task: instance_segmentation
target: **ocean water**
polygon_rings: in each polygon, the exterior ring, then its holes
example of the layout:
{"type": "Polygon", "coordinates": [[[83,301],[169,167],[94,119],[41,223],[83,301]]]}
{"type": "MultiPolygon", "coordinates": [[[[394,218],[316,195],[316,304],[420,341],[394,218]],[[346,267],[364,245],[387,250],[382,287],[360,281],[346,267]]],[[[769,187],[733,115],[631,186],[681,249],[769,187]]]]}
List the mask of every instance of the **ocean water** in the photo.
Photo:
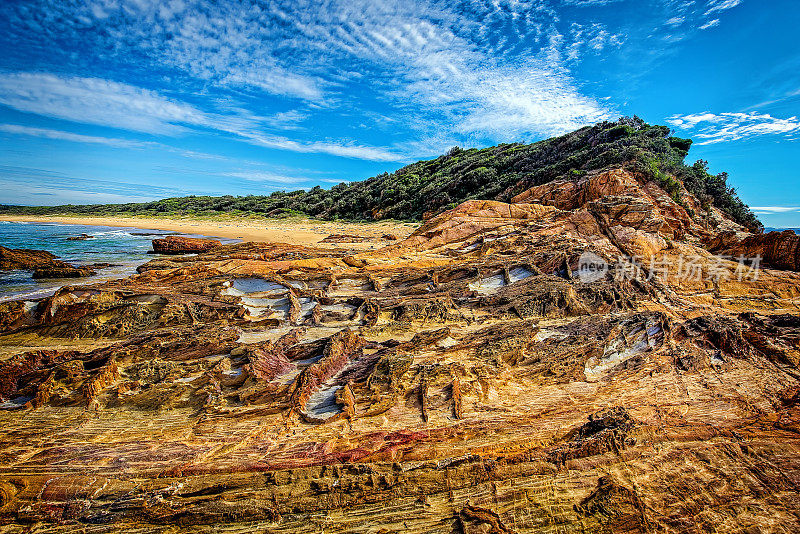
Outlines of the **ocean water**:
{"type": "MultiPolygon", "coordinates": [[[[200,236],[157,230],[134,228],[123,228],[69,224],[13,222],[0,221],[0,245],[10,248],[23,248],[49,251],[62,260],[75,265],[84,265],[96,263],[111,263],[113,267],[98,269],[96,276],[76,279],[34,280],[29,271],[0,272],[0,302],[15,299],[35,299],[50,295],[58,288],[66,285],[91,283],[129,276],[136,273],[136,267],[159,256],[146,253],[152,249],[150,240],[165,235],[183,235],[194,237],[200,236]],[[85,234],[93,237],[87,240],[67,241],[68,237],[85,234]]],[[[223,243],[235,240],[221,239],[223,243]]]]}

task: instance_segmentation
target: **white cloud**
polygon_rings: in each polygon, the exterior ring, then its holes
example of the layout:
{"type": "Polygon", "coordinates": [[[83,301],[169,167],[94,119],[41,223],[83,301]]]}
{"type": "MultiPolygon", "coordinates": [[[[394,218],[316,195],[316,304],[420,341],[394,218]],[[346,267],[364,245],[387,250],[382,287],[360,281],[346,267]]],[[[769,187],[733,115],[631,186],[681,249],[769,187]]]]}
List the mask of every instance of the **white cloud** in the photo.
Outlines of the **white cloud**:
{"type": "Polygon", "coordinates": [[[345,144],[334,142],[325,142],[321,141],[305,142],[294,140],[280,136],[243,132],[237,132],[252,144],[268,148],[286,150],[303,153],[321,153],[350,158],[378,161],[403,161],[404,156],[386,149],[355,144],[345,144]]]}
{"type": "MultiPolygon", "coordinates": [[[[614,0],[464,0],[457,3],[431,0],[396,3],[392,0],[295,0],[202,2],[198,0],[88,0],[84,3],[56,2],[41,6],[39,17],[22,7],[8,8],[18,16],[11,26],[42,39],[51,36],[50,46],[73,40],[100,54],[101,60],[130,62],[134,72],[153,72],[130,84],[92,78],[35,73],[0,74],[0,103],[25,111],[62,119],[147,133],[177,135],[211,130],[213,135],[228,134],[258,146],[310,154],[318,153],[378,161],[400,161],[418,156],[422,140],[437,139],[464,146],[523,140],[562,133],[616,115],[613,105],[602,95],[592,95],[572,73],[578,61],[625,46],[635,35],[592,20],[569,24],[561,5],[599,6],[614,0]],[[389,134],[388,147],[368,146],[362,134],[379,130],[389,134]],[[156,87],[166,83],[174,92],[163,94],[136,86],[156,87]],[[344,124],[336,139],[331,138],[330,124],[344,124]],[[377,112],[394,118],[394,122],[371,120],[377,112]]],[[[656,26],[670,33],[661,42],[678,42],[685,33],[698,31],[699,22],[741,4],[741,0],[682,1],[660,0],[653,10],[656,26]]],[[[715,19],[700,26],[705,30],[720,22],[715,19]]]]}
{"type": "Polygon", "coordinates": [[[66,131],[47,128],[30,127],[16,124],[0,124],[0,132],[5,132],[14,135],[18,135],[81,143],[106,145],[114,148],[131,149],[141,149],[154,148],[172,152],[189,159],[212,160],[228,160],[229,158],[221,155],[184,149],[153,141],[140,141],[125,139],[85,135],[66,131]]]}
{"type": "Polygon", "coordinates": [[[202,124],[205,119],[202,113],[192,106],[171,100],[148,90],[129,85],[96,78],[58,77],[50,73],[0,73],[0,103],[18,110],[77,122],[107,126],[148,133],[169,134],[173,135],[184,130],[181,124],[202,124]]]}
{"type": "Polygon", "coordinates": [[[800,212],[800,207],[782,206],[766,206],[756,207],[754,206],[749,208],[754,212],[758,214],[786,213],[795,212],[800,212]]]}
{"type": "Polygon", "coordinates": [[[281,42],[271,40],[277,37],[286,38],[283,31],[292,25],[285,22],[281,25],[274,16],[275,5],[247,1],[239,2],[206,2],[175,0],[166,3],[158,1],[142,0],[122,4],[112,0],[97,0],[86,3],[80,14],[95,24],[105,25],[115,45],[142,49],[161,65],[185,71],[198,79],[226,86],[251,88],[277,95],[319,102],[324,97],[321,79],[297,72],[278,61],[275,48],[282,46],[281,42]]]}
{"type": "MultiPolygon", "coordinates": [[[[388,99],[405,118],[406,125],[416,125],[423,135],[430,135],[433,129],[454,133],[464,139],[518,140],[521,136],[559,133],[612,116],[607,106],[581,92],[567,70],[557,42],[551,42],[541,30],[541,19],[532,5],[526,12],[523,3],[509,3],[513,8],[503,9],[476,3],[470,7],[478,10],[473,19],[428,4],[401,6],[379,2],[332,3],[326,10],[301,10],[305,18],[298,26],[307,38],[309,47],[340,52],[367,72],[377,67],[379,74],[367,81],[383,100],[388,99]],[[512,25],[515,31],[497,42],[497,32],[491,32],[494,24],[512,25]],[[521,43],[541,39],[540,49],[532,51],[529,43],[519,50],[521,43]],[[502,52],[511,46],[518,47],[518,56],[511,59],[502,52]]],[[[583,38],[585,47],[596,51],[610,45],[617,46],[621,38],[596,25],[583,38]]]]}
{"type": "Polygon", "coordinates": [[[719,26],[720,22],[720,19],[714,19],[707,22],[700,26],[699,27],[700,30],[704,30],[719,26]]]}
{"type": "Polygon", "coordinates": [[[705,112],[700,114],[682,115],[674,115],[667,119],[668,124],[683,130],[695,130],[694,138],[703,139],[699,144],[704,145],[737,140],[766,135],[782,135],[786,136],[800,134],[800,120],[795,116],[787,118],[779,118],[773,117],[769,114],[761,114],[756,112],[744,113],[724,113],[716,114],[705,112]]]}
{"type": "Polygon", "coordinates": [[[567,59],[573,61],[581,59],[583,55],[592,51],[597,54],[607,48],[618,48],[622,46],[626,39],[624,35],[611,33],[605,26],[599,23],[583,24],[573,23],[570,28],[569,36],[571,41],[564,46],[567,59]]]}
{"type": "MultiPolygon", "coordinates": [[[[93,78],[61,77],[44,73],[0,73],[0,103],[25,112],[81,123],[98,125],[145,133],[175,135],[206,128],[235,135],[255,144],[267,147],[305,153],[322,153],[345,157],[381,161],[398,161],[400,156],[380,148],[333,141],[319,142],[303,142],[280,136],[263,134],[264,126],[296,122],[304,118],[303,114],[291,111],[266,117],[255,116],[244,110],[228,109],[226,114],[204,112],[188,104],[166,98],[153,91],[111,81],[93,78]]],[[[89,136],[56,130],[6,125],[4,132],[121,147],[143,147],[147,144],[118,139],[89,136]]]]}
{"type": "Polygon", "coordinates": [[[711,0],[707,6],[708,8],[704,15],[707,16],[713,13],[728,10],[733,8],[741,4],[743,0],[711,0]]]}
{"type": "Polygon", "coordinates": [[[51,139],[93,144],[100,144],[120,148],[141,148],[148,145],[145,143],[123,139],[83,135],[70,132],[63,131],[44,128],[38,128],[12,124],[0,124],[0,131],[17,135],[24,135],[51,139]]]}
{"type": "Polygon", "coordinates": [[[672,17],[665,22],[666,26],[671,26],[673,27],[678,26],[684,23],[686,19],[685,16],[674,16],[676,17],[672,17]]]}
{"type": "MultiPolygon", "coordinates": [[[[81,7],[58,3],[48,6],[46,26],[36,28],[62,41],[67,35],[84,43],[88,35],[95,36],[103,52],[117,58],[147,58],[155,69],[189,74],[181,80],[212,91],[235,89],[244,97],[268,94],[297,99],[305,114],[320,109],[346,110],[361,108],[359,98],[380,102],[404,123],[422,126],[405,135],[422,135],[433,129],[459,135],[464,143],[515,140],[522,136],[554,134],[612,116],[614,111],[603,100],[586,94],[564,64],[579,59],[579,50],[593,54],[622,45],[623,37],[594,22],[577,38],[561,38],[555,30],[558,14],[550,0],[497,0],[490,3],[473,0],[455,4],[433,0],[399,3],[389,0],[276,0],[272,2],[217,2],[140,0],[122,4],[112,0],[91,0],[81,7]],[[580,42],[569,59],[565,48],[580,42]]],[[[344,143],[305,142],[297,144],[301,149],[385,159],[373,149],[344,143]]],[[[183,122],[168,116],[140,128],[168,127],[174,132],[183,122]]],[[[573,5],[603,5],[609,0],[575,0],[573,5]]],[[[39,23],[27,16],[23,21],[30,25],[39,23]]]]}
{"type": "Polygon", "coordinates": [[[610,4],[615,3],[622,1],[623,0],[563,0],[564,4],[568,5],[588,7],[603,6],[610,4]]]}

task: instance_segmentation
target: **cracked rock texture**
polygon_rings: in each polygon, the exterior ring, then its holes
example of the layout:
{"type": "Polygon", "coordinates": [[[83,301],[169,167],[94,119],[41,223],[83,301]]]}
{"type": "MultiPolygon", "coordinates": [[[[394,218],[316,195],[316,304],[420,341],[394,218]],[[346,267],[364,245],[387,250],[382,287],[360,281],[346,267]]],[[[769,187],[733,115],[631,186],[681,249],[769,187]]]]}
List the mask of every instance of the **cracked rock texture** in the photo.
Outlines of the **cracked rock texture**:
{"type": "Polygon", "coordinates": [[[169,255],[176,254],[199,253],[208,251],[221,245],[220,241],[211,239],[183,237],[184,236],[173,236],[169,235],[164,238],[152,239],[153,252],[159,254],[165,254],[169,255]]]}
{"type": "MultiPolygon", "coordinates": [[[[762,250],[774,237],[752,235],[683,192],[686,209],[656,187],[621,169],[529,189],[511,204],[472,200],[428,220],[409,238],[366,252],[348,248],[348,238],[327,249],[276,243],[246,243],[218,246],[194,256],[152,260],[131,278],[87,286],[70,286],[43,300],[0,303],[0,429],[0,530],[7,532],[501,532],[797,532],[800,528],[800,279],[795,258],[771,258],[757,276],[737,277],[738,263],[715,258],[709,250],[762,250]],[[621,276],[620,255],[653,256],[660,264],[675,265],[691,255],[701,276],[655,275],[644,260],[629,278],[621,276]],[[578,259],[588,250],[609,262],[609,270],[592,282],[583,282],[578,259]]],[[[796,249],[767,245],[778,256],[796,249]]]]}

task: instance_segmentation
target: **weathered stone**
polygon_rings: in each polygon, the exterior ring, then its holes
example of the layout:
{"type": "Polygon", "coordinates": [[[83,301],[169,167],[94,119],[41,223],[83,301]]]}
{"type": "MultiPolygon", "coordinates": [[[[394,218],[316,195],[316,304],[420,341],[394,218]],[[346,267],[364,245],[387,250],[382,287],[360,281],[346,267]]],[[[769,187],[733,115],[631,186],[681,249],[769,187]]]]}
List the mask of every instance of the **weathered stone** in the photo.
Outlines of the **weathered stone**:
{"type": "Polygon", "coordinates": [[[23,249],[11,249],[0,246],[0,271],[17,270],[31,270],[49,265],[55,260],[56,256],[46,251],[23,249]]]}
{"type": "Polygon", "coordinates": [[[46,251],[19,249],[10,249],[0,246],[0,271],[13,270],[31,270],[33,279],[54,278],[74,278],[90,276],[97,272],[91,266],[85,266],[77,267],[56,259],[56,256],[46,251]]]}
{"type": "Polygon", "coordinates": [[[170,255],[177,254],[200,253],[209,251],[221,245],[221,243],[217,240],[198,238],[193,238],[178,236],[173,236],[169,235],[162,239],[152,239],[153,253],[170,255]]]}
{"type": "Polygon", "coordinates": [[[65,239],[68,241],[79,241],[91,239],[94,237],[90,235],[84,233],[77,236],[71,236],[65,239]]]}
{"type": "Polygon", "coordinates": [[[792,230],[786,230],[782,232],[773,231],[765,234],[756,234],[748,236],[740,241],[736,240],[735,235],[727,234],[721,239],[709,243],[709,247],[716,252],[735,257],[743,256],[749,259],[759,257],[764,264],[773,268],[800,271],[800,237],[792,230]]]}
{"type": "Polygon", "coordinates": [[[800,274],[787,270],[761,270],[758,277],[737,277],[737,262],[719,260],[700,244],[723,251],[744,241],[790,258],[790,236],[748,238],[744,230],[685,194],[680,198],[694,213],[624,170],[533,188],[518,204],[472,201],[429,218],[411,237],[370,252],[341,242],[318,248],[276,243],[240,243],[215,247],[197,255],[155,259],[130,278],[88,286],[66,287],[39,301],[0,303],[0,520],[8,531],[301,532],[692,532],[797,531],[800,527],[796,482],[800,474],[800,274]],[[587,250],[610,265],[595,280],[583,280],[578,265],[587,250]],[[676,267],[689,257],[698,265],[697,276],[659,275],[656,265],[676,267]],[[618,260],[637,255],[638,267],[618,260]]]}

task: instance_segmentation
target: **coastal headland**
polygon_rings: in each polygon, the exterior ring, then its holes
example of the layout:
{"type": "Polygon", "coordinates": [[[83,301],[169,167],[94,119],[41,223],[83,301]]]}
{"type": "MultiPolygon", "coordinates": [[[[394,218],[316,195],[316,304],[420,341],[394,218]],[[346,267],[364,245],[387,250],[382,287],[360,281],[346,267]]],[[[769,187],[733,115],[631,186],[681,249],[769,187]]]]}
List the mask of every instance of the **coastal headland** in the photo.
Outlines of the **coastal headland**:
{"type": "MultiPolygon", "coordinates": [[[[342,189],[259,199],[230,197],[219,205],[245,201],[262,210],[319,211],[320,218],[381,219],[388,213],[420,214],[418,225],[389,222],[341,223],[291,217],[274,220],[93,219],[99,223],[161,228],[244,240],[229,244],[165,236],[161,250],[129,277],[62,287],[48,297],[0,302],[0,528],[12,532],[220,532],[330,533],[797,532],[800,526],[800,237],[791,231],[763,233],[760,222],[719,175],[678,163],[690,143],[660,128],[631,121],[585,129],[552,143],[457,152],[342,189]],[[432,195],[434,185],[453,194],[432,195]]],[[[198,198],[168,201],[176,213],[198,198]]],[[[125,209],[150,211],[149,203],[125,209]]]]}

